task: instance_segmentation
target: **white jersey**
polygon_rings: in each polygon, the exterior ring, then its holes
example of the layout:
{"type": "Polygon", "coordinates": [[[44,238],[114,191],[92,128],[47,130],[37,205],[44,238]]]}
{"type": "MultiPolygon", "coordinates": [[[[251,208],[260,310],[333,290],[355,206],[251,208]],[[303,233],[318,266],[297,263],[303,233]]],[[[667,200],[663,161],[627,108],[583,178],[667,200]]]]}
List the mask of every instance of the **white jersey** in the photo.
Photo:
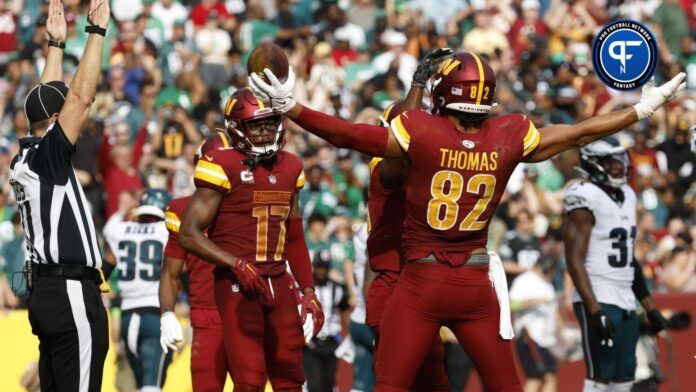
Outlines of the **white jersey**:
{"type": "MultiPolygon", "coordinates": [[[[636,306],[636,300],[631,287],[634,277],[633,257],[634,243],[636,232],[636,196],[633,190],[626,184],[621,187],[624,197],[623,202],[617,202],[598,186],[590,182],[582,181],[571,185],[566,191],[564,198],[564,209],[566,213],[576,209],[583,208],[588,210],[594,215],[594,223],[591,232],[585,264],[592,288],[598,302],[615,305],[627,310],[634,310],[636,306]]],[[[582,302],[576,290],[573,295],[573,302],[582,302]]]]}
{"type": "Polygon", "coordinates": [[[159,307],[158,290],[164,249],[168,239],[168,233],[165,222],[143,223],[124,221],[120,213],[115,213],[109,220],[104,228],[104,236],[116,258],[118,274],[118,283],[122,301],[121,306],[122,310],[126,310],[144,307],[159,307]]]}

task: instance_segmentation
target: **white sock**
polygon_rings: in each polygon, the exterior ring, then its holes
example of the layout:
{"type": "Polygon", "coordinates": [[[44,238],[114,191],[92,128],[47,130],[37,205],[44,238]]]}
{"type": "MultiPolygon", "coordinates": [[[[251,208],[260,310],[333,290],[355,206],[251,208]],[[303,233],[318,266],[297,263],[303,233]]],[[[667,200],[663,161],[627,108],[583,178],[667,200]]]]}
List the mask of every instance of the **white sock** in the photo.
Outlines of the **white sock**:
{"type": "Polygon", "coordinates": [[[587,379],[585,379],[584,383],[583,392],[607,392],[609,389],[609,385],[607,384],[600,383],[593,380],[587,379]]]}
{"type": "Polygon", "coordinates": [[[621,383],[611,382],[609,385],[609,391],[614,392],[630,392],[634,383],[633,381],[630,381],[626,382],[619,382],[621,383]]]}
{"type": "Polygon", "coordinates": [[[160,392],[161,390],[161,388],[154,386],[144,386],[138,390],[140,391],[138,392],[160,392]]]}

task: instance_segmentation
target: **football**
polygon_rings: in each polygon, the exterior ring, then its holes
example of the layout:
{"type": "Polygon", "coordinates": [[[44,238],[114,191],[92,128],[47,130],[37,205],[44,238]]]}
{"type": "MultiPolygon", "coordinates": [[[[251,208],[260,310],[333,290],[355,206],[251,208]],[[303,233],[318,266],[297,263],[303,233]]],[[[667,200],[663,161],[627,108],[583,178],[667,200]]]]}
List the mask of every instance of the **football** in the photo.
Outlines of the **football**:
{"type": "Polygon", "coordinates": [[[250,76],[253,72],[261,77],[265,82],[268,82],[267,78],[263,72],[265,68],[269,68],[282,83],[287,79],[289,68],[289,62],[284,50],[274,43],[268,42],[264,42],[254,48],[249,55],[247,63],[247,72],[250,76]]]}

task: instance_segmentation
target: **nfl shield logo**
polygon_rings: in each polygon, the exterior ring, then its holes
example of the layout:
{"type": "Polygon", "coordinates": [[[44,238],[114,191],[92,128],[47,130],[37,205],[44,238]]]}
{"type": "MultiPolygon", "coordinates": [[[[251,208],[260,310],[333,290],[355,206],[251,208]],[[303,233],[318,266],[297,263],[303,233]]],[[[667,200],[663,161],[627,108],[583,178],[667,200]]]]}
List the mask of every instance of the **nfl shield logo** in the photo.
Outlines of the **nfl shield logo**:
{"type": "Polygon", "coordinates": [[[276,184],[276,178],[272,173],[269,177],[269,180],[271,184],[276,184]]]}

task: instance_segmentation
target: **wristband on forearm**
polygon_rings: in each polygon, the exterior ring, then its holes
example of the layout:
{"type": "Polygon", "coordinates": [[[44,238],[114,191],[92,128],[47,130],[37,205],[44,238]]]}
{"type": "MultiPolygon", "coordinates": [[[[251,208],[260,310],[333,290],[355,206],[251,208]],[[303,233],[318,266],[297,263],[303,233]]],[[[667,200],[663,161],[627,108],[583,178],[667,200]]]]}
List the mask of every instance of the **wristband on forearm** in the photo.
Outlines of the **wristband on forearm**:
{"type": "Polygon", "coordinates": [[[61,49],[65,49],[66,46],[64,42],[49,40],[48,42],[48,46],[52,46],[61,49]]]}
{"type": "Polygon", "coordinates": [[[85,32],[89,34],[98,34],[104,37],[106,33],[106,29],[96,25],[85,26],[85,32]]]}

